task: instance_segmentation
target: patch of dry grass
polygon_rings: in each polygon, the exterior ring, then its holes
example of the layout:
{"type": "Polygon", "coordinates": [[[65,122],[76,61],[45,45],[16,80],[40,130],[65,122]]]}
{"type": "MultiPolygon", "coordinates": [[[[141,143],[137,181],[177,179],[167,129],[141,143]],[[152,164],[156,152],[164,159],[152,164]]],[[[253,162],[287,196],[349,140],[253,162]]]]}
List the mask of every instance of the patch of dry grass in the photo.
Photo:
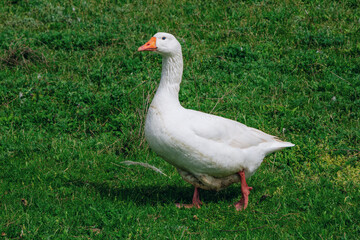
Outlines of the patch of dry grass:
{"type": "Polygon", "coordinates": [[[22,67],[28,69],[31,65],[38,64],[43,64],[48,65],[48,61],[45,56],[40,50],[31,48],[30,46],[20,39],[12,42],[8,48],[3,51],[0,57],[0,68],[15,67],[22,67]]]}

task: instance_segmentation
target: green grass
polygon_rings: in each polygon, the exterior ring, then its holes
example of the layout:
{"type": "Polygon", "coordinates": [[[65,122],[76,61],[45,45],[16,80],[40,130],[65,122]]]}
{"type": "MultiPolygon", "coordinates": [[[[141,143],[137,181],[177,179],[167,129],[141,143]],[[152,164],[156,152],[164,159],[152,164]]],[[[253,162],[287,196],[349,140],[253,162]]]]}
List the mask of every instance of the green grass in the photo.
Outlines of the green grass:
{"type": "Polygon", "coordinates": [[[360,116],[360,4],[357,0],[339,1],[238,1],[222,3],[215,1],[158,1],[150,2],[75,0],[60,4],[54,0],[6,0],[0,2],[0,233],[3,239],[190,239],[356,239],[360,234],[360,164],[359,160],[360,116]],[[191,202],[193,188],[183,181],[174,169],[151,151],[144,139],[144,120],[149,103],[160,79],[161,59],[159,55],[138,53],[136,49],[158,31],[174,33],[182,44],[185,68],[180,97],[183,106],[237,120],[296,144],[293,148],[269,156],[248,183],[253,189],[247,211],[237,212],[230,205],[240,198],[240,187],[236,184],[218,193],[201,190],[200,195],[205,205],[200,209],[176,209],[174,202],[191,202]],[[123,160],[147,162],[162,169],[170,178],[141,167],[120,165],[123,160]]]}

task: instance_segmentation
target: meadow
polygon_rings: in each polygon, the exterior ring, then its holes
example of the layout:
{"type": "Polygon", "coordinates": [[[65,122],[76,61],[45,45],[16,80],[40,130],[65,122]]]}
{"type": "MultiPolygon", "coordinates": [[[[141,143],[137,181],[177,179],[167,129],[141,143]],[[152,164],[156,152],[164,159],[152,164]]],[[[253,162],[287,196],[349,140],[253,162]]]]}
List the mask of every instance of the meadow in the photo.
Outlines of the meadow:
{"type": "Polygon", "coordinates": [[[360,235],[360,39],[360,1],[307,0],[180,1],[160,0],[156,1],[76,0],[59,2],[54,0],[5,0],[0,3],[0,239],[357,239],[360,235]],[[184,60],[184,72],[179,101],[185,107],[233,119],[291,142],[296,146],[268,156],[255,175],[247,183],[255,189],[250,193],[248,209],[238,212],[231,205],[240,198],[240,185],[236,184],[221,192],[201,191],[200,196],[205,205],[200,209],[177,209],[174,202],[190,203],[193,191],[192,186],[182,180],[174,168],[151,151],[144,138],[144,122],[147,110],[159,82],[161,70],[160,55],[136,52],[138,48],[159,31],[169,32],[175,35],[182,45],[184,60]],[[143,167],[122,165],[123,161],[145,162],[161,169],[167,177],[143,167]]]}

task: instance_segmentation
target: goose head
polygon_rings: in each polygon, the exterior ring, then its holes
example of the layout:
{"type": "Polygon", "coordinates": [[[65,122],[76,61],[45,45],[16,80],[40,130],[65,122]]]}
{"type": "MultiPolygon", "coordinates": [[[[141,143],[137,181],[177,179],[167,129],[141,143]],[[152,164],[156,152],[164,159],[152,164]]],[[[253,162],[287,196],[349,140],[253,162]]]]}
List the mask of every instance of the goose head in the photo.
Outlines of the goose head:
{"type": "Polygon", "coordinates": [[[172,34],[161,32],[159,32],[154,35],[149,41],[142,46],[138,48],[138,51],[152,51],[160,54],[164,56],[171,56],[181,54],[181,46],[179,42],[177,40],[172,34]]]}

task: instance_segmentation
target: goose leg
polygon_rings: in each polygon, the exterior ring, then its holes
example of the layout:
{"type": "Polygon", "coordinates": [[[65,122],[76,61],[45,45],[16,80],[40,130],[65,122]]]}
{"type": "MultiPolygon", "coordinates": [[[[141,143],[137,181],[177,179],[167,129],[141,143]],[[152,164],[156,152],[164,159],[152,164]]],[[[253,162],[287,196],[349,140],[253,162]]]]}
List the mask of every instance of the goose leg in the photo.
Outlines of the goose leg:
{"type": "Polygon", "coordinates": [[[237,211],[244,210],[247,208],[248,204],[248,195],[250,194],[250,190],[254,189],[253,188],[248,186],[246,182],[245,175],[245,174],[244,170],[237,173],[240,175],[241,185],[242,196],[240,200],[241,201],[236,202],[234,205],[237,211]]]}
{"type": "Polygon", "coordinates": [[[200,201],[199,196],[199,192],[197,187],[195,187],[192,201],[192,204],[184,204],[176,203],[176,207],[181,208],[183,207],[188,208],[197,207],[195,208],[200,208],[203,203],[200,201]]]}
{"type": "Polygon", "coordinates": [[[200,208],[200,205],[204,204],[200,201],[198,188],[196,187],[195,186],[194,193],[192,201],[194,203],[192,203],[196,208],[200,208]]]}

